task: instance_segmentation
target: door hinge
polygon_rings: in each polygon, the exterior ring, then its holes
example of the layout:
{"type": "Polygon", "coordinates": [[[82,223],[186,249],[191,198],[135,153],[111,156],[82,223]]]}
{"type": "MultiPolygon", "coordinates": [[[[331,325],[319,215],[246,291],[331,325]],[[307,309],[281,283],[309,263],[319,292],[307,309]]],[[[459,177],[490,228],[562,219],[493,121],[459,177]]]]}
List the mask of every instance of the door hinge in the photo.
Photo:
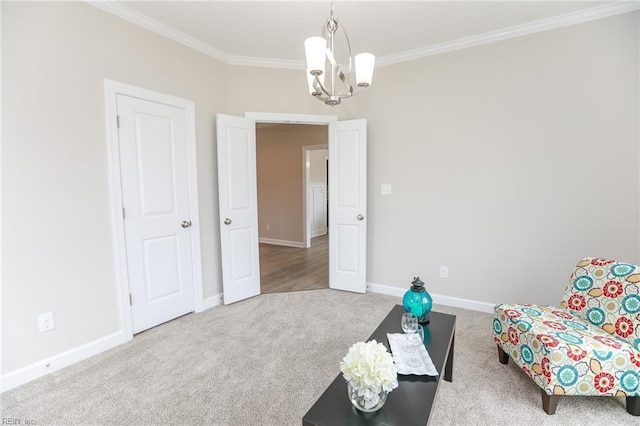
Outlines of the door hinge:
{"type": "Polygon", "coordinates": [[[124,220],[126,216],[125,213],[125,208],[122,208],[122,217],[124,220]]]}
{"type": "Polygon", "coordinates": [[[129,296],[130,306],[131,306],[133,305],[132,300],[132,296],[130,292],[129,296]]]}
{"type": "Polygon", "coordinates": [[[117,128],[120,128],[120,118],[118,114],[116,117],[116,120],[117,128]]]}

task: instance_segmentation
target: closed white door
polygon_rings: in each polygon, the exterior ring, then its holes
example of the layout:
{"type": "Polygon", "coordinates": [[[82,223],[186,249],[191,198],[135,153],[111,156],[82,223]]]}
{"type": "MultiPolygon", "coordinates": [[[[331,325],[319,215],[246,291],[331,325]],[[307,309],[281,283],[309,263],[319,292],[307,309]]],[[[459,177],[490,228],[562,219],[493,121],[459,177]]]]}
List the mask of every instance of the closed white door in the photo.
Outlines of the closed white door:
{"type": "Polygon", "coordinates": [[[131,306],[133,334],[139,332],[190,312],[194,311],[194,280],[191,241],[187,144],[187,117],[184,109],[165,104],[118,94],[116,100],[119,125],[118,130],[127,269],[131,306]]]}
{"type": "Polygon", "coordinates": [[[366,119],[352,120],[329,123],[329,191],[331,198],[329,205],[329,282],[330,288],[365,293],[366,289],[366,269],[367,211],[366,185],[367,171],[366,167],[367,143],[366,119]]]}
{"type": "Polygon", "coordinates": [[[256,170],[256,147],[255,120],[219,114],[217,114],[217,142],[220,230],[224,302],[228,304],[260,294],[260,283],[256,170]]]}

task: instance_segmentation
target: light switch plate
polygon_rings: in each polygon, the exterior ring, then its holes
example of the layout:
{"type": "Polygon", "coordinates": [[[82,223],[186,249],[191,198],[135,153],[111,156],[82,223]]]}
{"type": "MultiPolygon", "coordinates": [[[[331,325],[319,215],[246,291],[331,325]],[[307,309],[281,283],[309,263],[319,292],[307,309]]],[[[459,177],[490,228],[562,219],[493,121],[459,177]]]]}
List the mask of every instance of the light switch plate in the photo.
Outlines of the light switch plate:
{"type": "Polygon", "coordinates": [[[45,313],[38,316],[38,322],[39,332],[43,332],[47,331],[52,330],[55,328],[55,324],[52,311],[47,313],[45,313]]]}
{"type": "Polygon", "coordinates": [[[392,193],[391,184],[381,184],[380,191],[381,194],[384,195],[389,195],[392,193]]]}
{"type": "Polygon", "coordinates": [[[441,267],[440,265],[440,277],[445,279],[448,278],[449,273],[448,266],[446,266],[442,265],[441,267]]]}

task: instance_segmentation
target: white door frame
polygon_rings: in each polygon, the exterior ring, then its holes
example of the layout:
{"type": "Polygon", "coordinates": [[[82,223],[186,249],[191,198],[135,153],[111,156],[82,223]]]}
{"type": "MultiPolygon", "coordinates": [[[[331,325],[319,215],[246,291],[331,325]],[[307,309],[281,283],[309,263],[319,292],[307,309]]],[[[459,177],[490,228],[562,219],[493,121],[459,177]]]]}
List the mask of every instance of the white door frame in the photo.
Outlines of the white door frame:
{"type": "MultiPolygon", "coordinates": [[[[338,116],[334,115],[293,114],[285,113],[269,113],[245,112],[244,116],[253,120],[257,123],[294,124],[323,125],[327,127],[329,123],[338,121],[338,116]]],[[[307,191],[307,168],[303,167],[303,195],[302,199],[303,207],[303,219],[304,223],[303,230],[303,239],[306,248],[310,247],[310,226],[308,222],[307,191]]],[[[311,147],[303,147],[303,165],[306,160],[305,153],[305,148],[311,148],[311,147]]],[[[317,145],[328,149],[328,136],[327,139],[327,145],[317,145]]]]}
{"type": "Polygon", "coordinates": [[[338,116],[334,115],[295,114],[281,113],[269,113],[249,112],[245,112],[244,116],[254,120],[258,123],[296,124],[323,125],[327,125],[332,122],[338,121],[338,116]]]}
{"type": "MultiPolygon", "coordinates": [[[[307,248],[311,247],[311,228],[310,211],[311,209],[309,199],[308,189],[310,182],[310,176],[309,157],[310,151],[324,149],[328,150],[328,144],[324,144],[320,145],[315,145],[303,146],[303,205],[304,237],[305,247],[307,248]]],[[[328,175],[328,170],[325,171],[328,175]]]]}
{"type": "Polygon", "coordinates": [[[194,308],[196,313],[204,310],[199,217],[195,127],[195,107],[192,101],[179,98],[111,80],[104,79],[105,99],[105,117],[106,139],[108,146],[108,167],[111,201],[112,234],[114,245],[114,270],[116,278],[116,287],[119,304],[120,322],[124,340],[127,341],[133,339],[133,331],[131,309],[129,297],[129,282],[128,278],[123,211],[119,145],[117,119],[117,95],[124,95],[180,107],[186,110],[187,128],[187,144],[189,195],[191,227],[191,243],[194,289],[194,308]]]}

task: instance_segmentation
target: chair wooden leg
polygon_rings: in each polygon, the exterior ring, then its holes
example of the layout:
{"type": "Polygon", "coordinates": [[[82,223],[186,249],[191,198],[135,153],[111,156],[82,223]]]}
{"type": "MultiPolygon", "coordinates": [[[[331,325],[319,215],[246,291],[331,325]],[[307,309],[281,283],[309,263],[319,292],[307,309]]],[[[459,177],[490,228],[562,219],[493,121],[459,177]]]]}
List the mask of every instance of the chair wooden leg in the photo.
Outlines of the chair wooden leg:
{"type": "Polygon", "coordinates": [[[499,345],[497,345],[498,351],[499,359],[502,364],[508,364],[509,356],[499,345]]]}
{"type": "Polygon", "coordinates": [[[556,409],[561,395],[550,395],[546,393],[543,389],[541,389],[542,403],[544,411],[548,414],[551,415],[555,414],[556,409]]]}
{"type": "Polygon", "coordinates": [[[640,416],[640,396],[635,396],[637,397],[626,397],[626,409],[628,413],[634,416],[640,416]]]}

